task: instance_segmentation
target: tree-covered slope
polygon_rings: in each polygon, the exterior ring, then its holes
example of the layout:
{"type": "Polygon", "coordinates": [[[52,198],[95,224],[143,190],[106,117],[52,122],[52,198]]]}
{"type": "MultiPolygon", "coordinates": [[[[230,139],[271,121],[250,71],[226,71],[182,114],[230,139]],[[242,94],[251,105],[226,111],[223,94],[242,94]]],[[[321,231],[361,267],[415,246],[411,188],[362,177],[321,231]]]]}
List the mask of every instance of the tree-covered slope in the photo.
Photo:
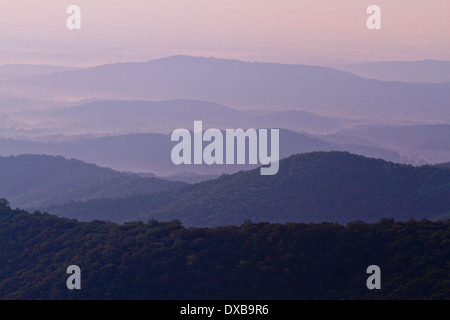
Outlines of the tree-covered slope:
{"type": "Polygon", "coordinates": [[[436,164],[437,167],[445,167],[450,168],[450,162],[446,163],[444,163],[436,164]]]}
{"type": "Polygon", "coordinates": [[[0,197],[8,198],[13,206],[25,207],[38,206],[43,206],[52,204],[106,197],[121,197],[136,194],[146,194],[182,186],[185,184],[154,178],[143,178],[100,167],[77,160],[69,160],[59,156],[29,155],[23,155],[15,157],[0,157],[0,197]]]}
{"type": "Polygon", "coordinates": [[[0,202],[0,299],[449,299],[450,222],[410,221],[405,223],[383,220],[375,224],[351,223],[346,226],[335,224],[245,224],[239,227],[223,227],[212,229],[186,229],[178,223],[133,223],[120,226],[112,223],[96,222],[84,223],[37,213],[33,214],[10,209],[0,202]],[[366,268],[374,263],[382,269],[381,290],[368,290],[366,268]],[[74,264],[81,268],[81,290],[70,291],[66,287],[67,267],[74,264]]]}
{"type": "Polygon", "coordinates": [[[410,218],[433,218],[450,212],[450,169],[430,166],[415,167],[388,162],[340,152],[318,152],[292,156],[281,161],[278,174],[271,176],[261,176],[259,169],[225,176],[181,189],[149,195],[132,196],[125,199],[101,199],[55,206],[48,209],[52,214],[85,220],[102,219],[120,222],[140,219],[145,221],[150,218],[166,221],[179,218],[185,225],[198,226],[239,225],[245,220],[251,220],[255,222],[320,222],[327,221],[343,223],[358,220],[370,222],[385,217],[406,220],[410,218]]]}

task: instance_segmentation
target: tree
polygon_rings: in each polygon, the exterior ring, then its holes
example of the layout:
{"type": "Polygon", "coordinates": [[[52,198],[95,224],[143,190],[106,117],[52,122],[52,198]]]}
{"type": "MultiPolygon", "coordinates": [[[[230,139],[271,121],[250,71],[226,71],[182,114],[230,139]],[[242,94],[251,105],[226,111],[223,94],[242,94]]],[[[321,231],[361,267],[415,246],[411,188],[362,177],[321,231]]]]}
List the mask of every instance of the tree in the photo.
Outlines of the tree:
{"type": "Polygon", "coordinates": [[[0,208],[8,208],[8,209],[10,208],[10,204],[8,200],[4,198],[0,198],[0,208]]]}

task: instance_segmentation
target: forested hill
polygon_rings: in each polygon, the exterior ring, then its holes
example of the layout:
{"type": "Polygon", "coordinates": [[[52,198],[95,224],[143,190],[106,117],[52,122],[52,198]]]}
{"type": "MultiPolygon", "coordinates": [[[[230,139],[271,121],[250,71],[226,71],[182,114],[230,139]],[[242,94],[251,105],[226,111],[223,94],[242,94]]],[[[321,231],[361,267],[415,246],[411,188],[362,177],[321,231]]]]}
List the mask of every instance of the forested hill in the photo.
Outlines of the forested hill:
{"type": "Polygon", "coordinates": [[[1,250],[0,299],[449,299],[450,275],[448,266],[450,262],[450,222],[410,221],[403,223],[384,220],[374,224],[352,223],[345,226],[334,224],[245,224],[239,227],[223,227],[212,229],[185,229],[178,223],[134,223],[121,226],[102,222],[82,223],[53,216],[9,210],[4,201],[0,201],[0,244],[1,250]],[[81,290],[69,291],[66,286],[66,267],[74,264],[81,268],[81,290]],[[381,290],[368,290],[366,268],[374,264],[380,266],[382,273],[381,290]]]}
{"type": "Polygon", "coordinates": [[[14,207],[26,207],[47,205],[72,201],[106,197],[121,197],[136,194],[146,194],[157,191],[162,191],[182,186],[184,183],[163,180],[155,178],[143,178],[115,171],[111,169],[99,167],[93,164],[89,164],[75,159],[69,160],[59,156],[31,155],[0,157],[0,196],[8,199],[14,207]]]}
{"type": "Polygon", "coordinates": [[[384,217],[405,220],[412,218],[433,218],[450,213],[450,169],[431,166],[416,167],[391,163],[383,160],[372,159],[343,152],[316,152],[307,154],[295,155],[281,161],[278,174],[271,176],[261,176],[259,169],[225,176],[181,189],[149,195],[134,196],[123,199],[103,199],[67,204],[48,208],[50,213],[82,220],[92,220],[96,219],[120,222],[142,219],[144,222],[151,218],[163,221],[178,219],[185,225],[199,226],[239,225],[245,220],[256,222],[321,222],[325,221],[345,223],[358,220],[372,222],[384,217]]]}

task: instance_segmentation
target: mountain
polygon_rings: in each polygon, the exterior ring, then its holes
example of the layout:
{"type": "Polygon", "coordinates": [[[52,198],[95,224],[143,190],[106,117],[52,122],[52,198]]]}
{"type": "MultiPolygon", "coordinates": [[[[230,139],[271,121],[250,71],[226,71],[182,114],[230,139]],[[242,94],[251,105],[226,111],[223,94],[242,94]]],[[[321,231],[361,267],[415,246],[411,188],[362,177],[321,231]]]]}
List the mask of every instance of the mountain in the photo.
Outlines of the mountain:
{"type": "Polygon", "coordinates": [[[442,120],[450,121],[450,112],[448,108],[450,101],[450,84],[416,84],[365,79],[348,73],[329,68],[303,65],[288,65],[268,63],[245,62],[234,60],[181,56],[175,56],[168,58],[139,63],[123,63],[106,65],[74,71],[68,71],[22,79],[2,81],[0,87],[9,92],[25,92],[30,95],[38,93],[44,96],[90,98],[156,100],[181,99],[206,100],[241,108],[267,107],[278,111],[297,110],[338,114],[342,117],[383,117],[391,120],[395,118],[442,120]]]}
{"type": "MultiPolygon", "coordinates": [[[[184,228],[178,222],[162,223],[153,220],[148,223],[131,223],[121,226],[111,223],[96,222],[84,223],[39,213],[32,214],[8,208],[6,200],[0,200],[0,246],[1,250],[0,295],[1,299],[38,300],[48,299],[119,300],[129,299],[180,300],[212,299],[221,300],[350,299],[449,299],[449,238],[450,222],[410,221],[403,223],[385,219],[375,224],[351,223],[346,226],[334,224],[253,224],[248,222],[239,227],[223,227],[212,229],[184,228]],[[382,290],[368,290],[366,286],[367,277],[366,270],[372,263],[382,267],[382,290]],[[74,264],[81,268],[81,290],[68,290],[66,286],[67,267],[74,264]]],[[[169,308],[166,313],[167,317],[179,318],[180,308],[169,308]]]]}
{"type": "Polygon", "coordinates": [[[372,222],[384,217],[406,220],[410,218],[433,218],[450,212],[450,169],[431,166],[416,167],[388,162],[340,152],[319,152],[292,156],[281,161],[278,174],[271,176],[261,176],[259,170],[240,172],[172,191],[129,197],[125,199],[101,199],[49,207],[48,212],[56,215],[83,220],[109,220],[118,222],[154,219],[165,221],[179,219],[187,226],[202,226],[239,225],[245,220],[260,221],[276,223],[295,222],[321,222],[326,221],[344,223],[357,220],[372,222]]]}
{"type": "Polygon", "coordinates": [[[70,160],[60,157],[33,155],[23,155],[15,157],[0,157],[0,197],[5,197],[9,199],[13,206],[28,207],[34,207],[67,202],[107,197],[123,197],[138,194],[146,194],[183,186],[183,183],[167,181],[156,178],[143,178],[133,175],[121,173],[107,168],[103,168],[74,159],[70,160]]]}
{"type": "Polygon", "coordinates": [[[442,124],[436,124],[432,125],[389,126],[358,126],[354,128],[341,131],[338,133],[341,135],[360,138],[374,143],[383,148],[390,150],[394,150],[407,157],[415,157],[423,159],[429,163],[449,162],[450,158],[450,125],[442,124]]]}
{"type": "Polygon", "coordinates": [[[46,110],[17,112],[12,115],[17,122],[32,123],[34,127],[49,128],[57,128],[63,133],[67,134],[83,132],[98,133],[125,133],[148,132],[168,133],[178,128],[191,127],[195,120],[201,120],[210,127],[222,129],[245,127],[270,128],[280,128],[313,133],[324,133],[335,132],[343,128],[337,120],[302,111],[290,111],[254,116],[247,112],[236,110],[220,104],[204,101],[175,99],[164,101],[95,101],[78,105],[54,107],[46,110]]]}
{"type": "MultiPolygon", "coordinates": [[[[195,173],[205,175],[216,175],[224,173],[232,173],[242,170],[256,169],[256,165],[178,165],[172,164],[171,155],[172,148],[178,143],[171,141],[170,136],[165,134],[145,133],[147,134],[133,134],[104,137],[94,137],[88,136],[78,139],[52,142],[5,139],[0,139],[0,155],[4,156],[26,154],[36,154],[59,155],[69,158],[74,158],[91,163],[121,171],[140,172],[151,172],[163,176],[195,173]]],[[[280,159],[295,154],[316,151],[346,151],[357,154],[384,159],[395,162],[409,163],[410,159],[401,157],[395,152],[376,147],[364,146],[353,144],[343,144],[326,142],[315,137],[286,130],[280,130],[280,159]]],[[[193,123],[186,129],[193,130],[193,123]]]]}
{"type": "Polygon", "coordinates": [[[450,82],[450,61],[428,60],[423,60],[421,61],[397,61],[381,62],[357,64],[353,64],[336,66],[335,68],[339,70],[346,71],[361,77],[386,81],[395,81],[417,83],[441,83],[450,82]]]}

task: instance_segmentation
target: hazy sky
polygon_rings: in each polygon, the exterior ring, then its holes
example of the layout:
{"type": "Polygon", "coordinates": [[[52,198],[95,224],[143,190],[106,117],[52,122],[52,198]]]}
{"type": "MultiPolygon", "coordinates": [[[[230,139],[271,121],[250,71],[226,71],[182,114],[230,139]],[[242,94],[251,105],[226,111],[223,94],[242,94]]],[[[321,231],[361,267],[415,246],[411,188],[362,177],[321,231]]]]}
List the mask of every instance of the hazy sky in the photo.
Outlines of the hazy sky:
{"type": "Polygon", "coordinates": [[[66,65],[92,65],[123,61],[141,61],[178,54],[235,58],[244,60],[327,65],[362,61],[435,59],[450,60],[450,0],[213,0],[0,0],[0,64],[11,63],[44,63],[66,65]],[[82,12],[82,31],[69,31],[66,27],[66,8],[72,4],[80,5],[82,12]],[[382,30],[369,31],[366,27],[366,8],[372,4],[380,5],[382,14],[382,30]]]}

